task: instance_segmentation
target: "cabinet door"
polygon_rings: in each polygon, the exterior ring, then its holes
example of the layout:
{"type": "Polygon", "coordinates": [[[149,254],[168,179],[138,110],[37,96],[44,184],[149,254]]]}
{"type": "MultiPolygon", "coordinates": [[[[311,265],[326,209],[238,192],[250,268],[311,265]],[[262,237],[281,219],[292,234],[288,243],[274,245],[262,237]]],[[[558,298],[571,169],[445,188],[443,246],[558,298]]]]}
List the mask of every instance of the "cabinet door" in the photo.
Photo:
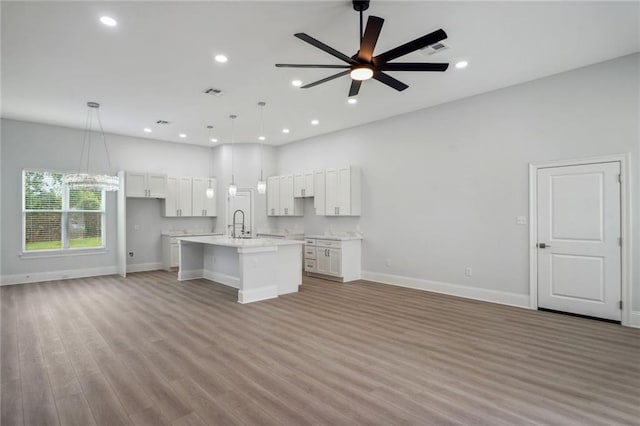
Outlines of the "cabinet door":
{"type": "Polygon", "coordinates": [[[146,174],[142,173],[132,173],[126,172],[126,197],[147,197],[146,174]]]}
{"type": "Polygon", "coordinates": [[[306,196],[305,194],[306,190],[305,187],[305,175],[303,174],[295,174],[294,177],[294,197],[302,197],[306,196]]]}
{"type": "Polygon", "coordinates": [[[178,202],[179,216],[188,217],[193,216],[192,205],[192,177],[181,177],[178,181],[178,202]]]}
{"type": "Polygon", "coordinates": [[[170,267],[178,267],[179,265],[179,244],[171,244],[170,247],[170,267]]]}
{"type": "Polygon", "coordinates": [[[208,180],[204,178],[193,177],[192,182],[192,216],[204,216],[205,209],[204,205],[206,198],[206,191],[208,180]]]}
{"type": "Polygon", "coordinates": [[[294,203],[293,188],[294,184],[293,179],[293,175],[284,175],[280,177],[280,214],[285,216],[294,215],[294,203]]]}
{"type": "Polygon", "coordinates": [[[348,167],[346,168],[342,168],[338,170],[338,186],[337,211],[337,215],[350,215],[351,213],[350,203],[351,197],[351,171],[348,167]]]}
{"type": "Polygon", "coordinates": [[[164,200],[164,217],[174,217],[178,216],[178,178],[172,177],[168,177],[166,187],[166,197],[164,200]]]}
{"type": "Polygon", "coordinates": [[[329,275],[338,276],[338,277],[342,276],[342,249],[327,249],[329,254],[329,275]]]}
{"type": "Polygon", "coordinates": [[[313,197],[314,195],[314,172],[304,173],[304,189],[305,191],[304,196],[307,197],[313,197]]]}
{"type": "Polygon", "coordinates": [[[339,185],[339,171],[336,169],[326,169],[325,174],[325,215],[329,216],[333,216],[338,215],[339,185]]]}
{"type": "Polygon", "coordinates": [[[166,194],[167,190],[166,188],[167,182],[167,178],[165,175],[151,174],[147,174],[147,186],[149,197],[156,198],[166,198],[166,194]]]}
{"type": "Polygon", "coordinates": [[[267,178],[267,216],[279,216],[279,201],[280,197],[279,184],[279,176],[275,176],[267,178]]]}
{"type": "Polygon", "coordinates": [[[330,265],[330,258],[329,251],[330,249],[318,247],[316,253],[316,271],[317,273],[329,275],[331,270],[330,265]]]}
{"type": "Polygon", "coordinates": [[[217,187],[217,180],[214,178],[210,178],[205,180],[205,184],[206,188],[204,190],[204,203],[205,216],[210,217],[217,217],[217,196],[218,192],[217,187]],[[212,198],[208,198],[206,195],[206,191],[208,188],[212,188],[214,194],[212,198]]]}
{"type": "Polygon", "coordinates": [[[325,215],[325,170],[314,171],[314,207],[317,215],[325,215]]]}

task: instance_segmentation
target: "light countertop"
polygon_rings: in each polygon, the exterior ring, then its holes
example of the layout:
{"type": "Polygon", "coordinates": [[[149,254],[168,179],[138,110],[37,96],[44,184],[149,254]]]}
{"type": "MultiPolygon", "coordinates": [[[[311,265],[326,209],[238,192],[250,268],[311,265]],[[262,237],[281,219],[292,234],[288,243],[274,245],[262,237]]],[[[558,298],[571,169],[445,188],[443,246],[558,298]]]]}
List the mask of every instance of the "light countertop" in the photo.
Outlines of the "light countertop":
{"type": "Polygon", "coordinates": [[[180,241],[206,244],[239,248],[250,248],[273,247],[284,245],[301,245],[305,242],[301,240],[272,239],[266,238],[236,239],[226,236],[188,236],[179,238],[180,241]]]}
{"type": "Polygon", "coordinates": [[[208,231],[186,230],[176,230],[172,231],[163,231],[160,235],[172,237],[189,236],[207,236],[224,235],[221,233],[212,232],[208,231]]]}
{"type": "Polygon", "coordinates": [[[359,236],[353,235],[305,235],[306,240],[307,239],[319,239],[324,240],[343,241],[358,240],[362,240],[363,238],[362,236],[358,235],[359,236]]]}

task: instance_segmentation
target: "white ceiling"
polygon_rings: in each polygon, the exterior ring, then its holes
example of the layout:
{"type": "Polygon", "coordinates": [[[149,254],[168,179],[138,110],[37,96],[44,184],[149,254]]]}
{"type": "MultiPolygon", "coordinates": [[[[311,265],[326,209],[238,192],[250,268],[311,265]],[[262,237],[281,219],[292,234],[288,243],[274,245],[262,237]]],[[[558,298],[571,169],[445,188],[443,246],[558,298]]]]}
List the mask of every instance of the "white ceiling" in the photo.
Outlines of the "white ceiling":
{"type": "Polygon", "coordinates": [[[463,71],[452,67],[445,73],[389,73],[411,86],[400,93],[374,80],[364,82],[356,106],[346,104],[350,78],[343,77],[310,89],[294,89],[289,82],[296,77],[306,83],[331,75],[336,70],[285,69],[273,67],[275,63],[340,63],[337,59],[292,36],[302,31],[349,55],[356,53],[358,41],[358,15],[347,1],[261,2],[2,2],[2,117],[82,128],[86,115],[85,101],[99,101],[104,125],[107,132],[185,143],[208,145],[206,125],[214,124],[214,134],[222,143],[231,141],[229,114],[236,113],[236,142],[257,142],[259,127],[258,101],[266,100],[265,129],[268,143],[277,145],[350,127],[626,55],[640,50],[640,2],[426,2],[372,1],[369,13],[385,19],[376,54],[442,27],[448,34],[449,50],[430,56],[417,52],[400,59],[404,61],[469,61],[469,67],[463,71]],[[119,24],[114,28],[105,27],[97,21],[104,14],[116,18],[119,24]],[[202,90],[211,86],[225,90],[223,97],[203,95],[202,90]],[[230,59],[224,66],[213,61],[213,55],[223,51],[230,59]],[[166,127],[154,124],[157,119],[171,121],[166,127]],[[319,126],[309,125],[314,117],[321,121],[319,126]],[[143,127],[153,128],[153,134],[142,133],[143,127]],[[288,136],[281,132],[283,126],[292,129],[288,136]],[[189,135],[185,140],[178,137],[181,131],[189,135]]]}

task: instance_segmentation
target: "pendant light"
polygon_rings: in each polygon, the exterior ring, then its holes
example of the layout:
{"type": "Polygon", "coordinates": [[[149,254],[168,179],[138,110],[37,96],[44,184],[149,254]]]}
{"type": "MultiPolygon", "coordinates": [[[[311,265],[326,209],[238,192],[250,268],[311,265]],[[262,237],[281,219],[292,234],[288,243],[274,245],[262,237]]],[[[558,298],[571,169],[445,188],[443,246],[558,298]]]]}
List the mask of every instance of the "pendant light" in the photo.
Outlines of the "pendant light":
{"type": "Polygon", "coordinates": [[[80,156],[80,163],[78,173],[66,175],[65,182],[70,189],[93,191],[117,191],[119,188],[119,177],[105,174],[91,173],[89,171],[91,150],[92,146],[92,128],[94,111],[98,123],[107,164],[107,173],[111,172],[111,166],[109,154],[106,143],[106,139],[101,120],[99,110],[100,104],[95,102],[87,102],[88,111],[80,156]],[[84,161],[85,157],[85,146],[86,148],[86,161],[84,161]]]}
{"type": "Polygon", "coordinates": [[[230,197],[235,197],[237,193],[237,187],[234,180],[234,156],[235,134],[235,126],[234,122],[238,115],[230,115],[232,126],[232,136],[231,159],[231,182],[228,188],[228,192],[230,197]]]}
{"type": "MultiPolygon", "coordinates": [[[[213,147],[211,147],[211,155],[209,159],[209,171],[208,186],[206,189],[206,197],[209,199],[213,199],[215,195],[215,193],[214,189],[211,185],[212,179],[212,165],[213,151],[213,147]]],[[[212,136],[212,131],[213,127],[212,125],[208,125],[207,127],[209,135],[209,139],[211,142],[212,136]]]]}
{"type": "Polygon", "coordinates": [[[263,100],[257,104],[260,108],[260,133],[259,137],[260,143],[260,177],[257,183],[257,190],[259,194],[265,194],[266,190],[266,183],[263,176],[263,143],[266,138],[264,135],[263,124],[263,111],[266,104],[263,100]]]}

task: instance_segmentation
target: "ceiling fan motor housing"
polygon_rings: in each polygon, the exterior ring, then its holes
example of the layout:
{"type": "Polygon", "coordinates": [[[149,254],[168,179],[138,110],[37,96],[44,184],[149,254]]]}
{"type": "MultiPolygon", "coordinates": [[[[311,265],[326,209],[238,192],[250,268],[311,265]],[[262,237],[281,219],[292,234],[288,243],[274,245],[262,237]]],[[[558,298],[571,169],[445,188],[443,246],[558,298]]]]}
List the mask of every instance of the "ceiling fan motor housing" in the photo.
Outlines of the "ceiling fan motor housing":
{"type": "Polygon", "coordinates": [[[369,7],[370,0],[353,0],[353,7],[355,11],[361,12],[367,10],[369,7]]]}

